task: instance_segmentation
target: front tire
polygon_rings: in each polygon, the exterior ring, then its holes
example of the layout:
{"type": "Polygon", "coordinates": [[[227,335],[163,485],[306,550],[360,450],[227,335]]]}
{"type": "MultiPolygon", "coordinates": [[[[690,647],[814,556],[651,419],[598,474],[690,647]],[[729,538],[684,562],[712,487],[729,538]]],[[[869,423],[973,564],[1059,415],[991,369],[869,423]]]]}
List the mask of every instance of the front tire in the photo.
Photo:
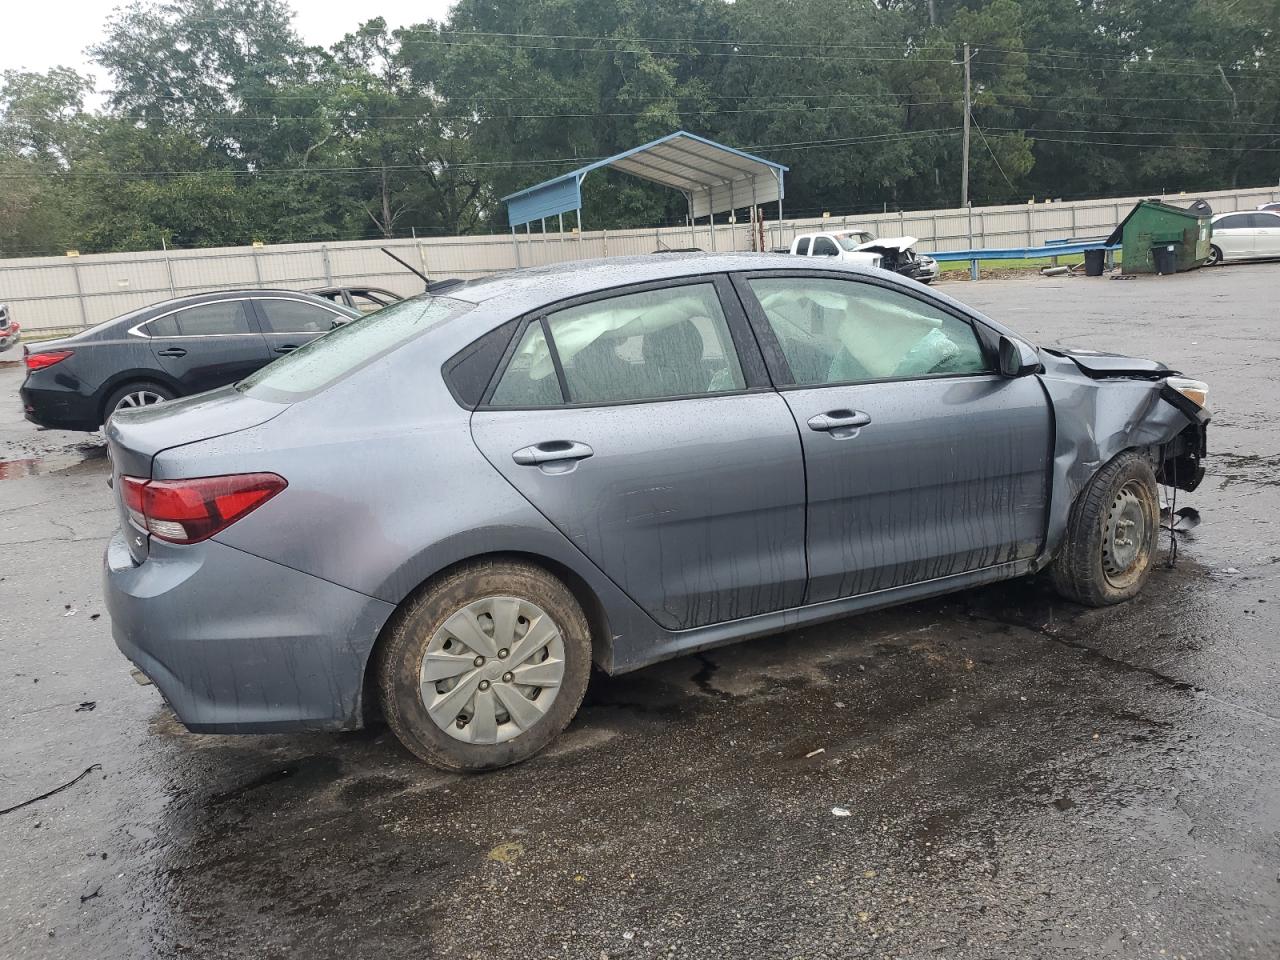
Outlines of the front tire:
{"type": "Polygon", "coordinates": [[[1214,266],[1221,265],[1224,259],[1221,249],[1215,245],[1211,245],[1209,258],[1205,262],[1205,266],[1214,266]]]}
{"type": "Polygon", "coordinates": [[[578,602],[562,582],[538,566],[508,561],[482,561],[459,568],[423,590],[396,614],[377,661],[377,682],[383,713],[390,727],[407,749],[429,764],[450,771],[485,771],[520,762],[538,752],[569,724],[581,704],[590,675],[592,647],[589,626],[578,602]]]}
{"type": "Polygon", "coordinates": [[[1159,527],[1158,489],[1150,460],[1135,451],[1125,451],[1101,468],[1073,503],[1062,548],[1050,568],[1054,585],[1060,595],[1085,605],[1099,607],[1127,601],[1140,592],[1149,574],[1157,546],[1159,527]]]}

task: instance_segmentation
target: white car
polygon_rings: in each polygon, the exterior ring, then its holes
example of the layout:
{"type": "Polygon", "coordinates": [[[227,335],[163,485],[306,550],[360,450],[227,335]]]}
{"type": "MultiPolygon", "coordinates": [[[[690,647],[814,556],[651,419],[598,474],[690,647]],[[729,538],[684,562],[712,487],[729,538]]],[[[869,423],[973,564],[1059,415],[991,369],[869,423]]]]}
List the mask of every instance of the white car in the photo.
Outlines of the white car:
{"type": "Polygon", "coordinates": [[[913,248],[918,239],[910,236],[877,239],[865,231],[833,231],[798,235],[793,242],[789,251],[792,255],[833,256],[843,260],[879,267],[910,277],[926,284],[931,283],[938,275],[938,265],[933,258],[916,254],[913,248]]]}
{"type": "Polygon", "coordinates": [[[1280,258],[1280,211],[1254,211],[1218,214],[1211,219],[1212,227],[1209,266],[1231,261],[1275,257],[1280,258]]]}
{"type": "Polygon", "coordinates": [[[859,244],[854,238],[858,235],[845,232],[821,232],[800,234],[795,237],[789,250],[790,254],[800,256],[824,256],[862,265],[877,267],[881,266],[882,256],[876,253],[861,252],[859,244]]]}

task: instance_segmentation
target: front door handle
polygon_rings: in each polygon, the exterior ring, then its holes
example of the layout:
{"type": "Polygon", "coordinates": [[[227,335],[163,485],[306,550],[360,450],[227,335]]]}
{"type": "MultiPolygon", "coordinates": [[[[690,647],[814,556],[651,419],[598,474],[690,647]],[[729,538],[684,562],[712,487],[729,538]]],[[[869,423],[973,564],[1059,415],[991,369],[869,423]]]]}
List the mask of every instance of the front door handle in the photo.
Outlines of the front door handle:
{"type": "Polygon", "coordinates": [[[292,344],[285,344],[275,347],[275,352],[280,353],[288,353],[298,349],[298,345],[292,344]]]}
{"type": "Polygon", "coordinates": [[[590,446],[582,442],[558,440],[539,443],[516,450],[511,456],[518,465],[533,466],[555,462],[583,460],[592,456],[594,452],[590,446]]]}
{"type": "Polygon", "coordinates": [[[158,351],[158,356],[167,357],[179,358],[184,356],[188,353],[185,349],[178,347],[170,347],[158,351]]]}
{"type": "Polygon", "coordinates": [[[855,430],[871,423],[871,416],[864,412],[845,409],[840,409],[817,415],[808,419],[807,424],[810,429],[819,432],[836,433],[855,430]]]}

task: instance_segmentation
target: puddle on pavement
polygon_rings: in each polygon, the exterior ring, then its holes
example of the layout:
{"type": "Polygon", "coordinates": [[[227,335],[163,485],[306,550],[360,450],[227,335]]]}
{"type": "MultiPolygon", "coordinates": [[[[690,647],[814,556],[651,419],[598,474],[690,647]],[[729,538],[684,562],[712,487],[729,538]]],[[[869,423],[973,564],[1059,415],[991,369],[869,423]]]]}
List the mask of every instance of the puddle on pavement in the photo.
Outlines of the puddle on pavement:
{"type": "Polygon", "coordinates": [[[106,460],[108,450],[104,444],[83,444],[70,449],[32,456],[0,460],[0,481],[30,477],[48,474],[60,474],[69,472],[83,465],[106,460]]]}

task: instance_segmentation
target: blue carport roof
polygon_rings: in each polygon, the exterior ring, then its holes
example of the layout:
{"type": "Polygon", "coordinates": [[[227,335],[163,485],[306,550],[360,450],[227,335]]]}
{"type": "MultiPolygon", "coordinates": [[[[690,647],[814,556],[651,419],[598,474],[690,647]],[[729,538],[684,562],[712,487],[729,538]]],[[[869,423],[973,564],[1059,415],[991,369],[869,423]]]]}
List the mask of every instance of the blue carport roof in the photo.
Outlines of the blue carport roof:
{"type": "Polygon", "coordinates": [[[784,197],[784,177],[787,167],[685,131],[678,131],[651,142],[594,162],[570,172],[502,198],[507,204],[509,222],[512,227],[581,208],[581,184],[587,173],[610,166],[651,182],[678,190],[688,196],[693,216],[697,217],[780,200],[784,197]]]}

